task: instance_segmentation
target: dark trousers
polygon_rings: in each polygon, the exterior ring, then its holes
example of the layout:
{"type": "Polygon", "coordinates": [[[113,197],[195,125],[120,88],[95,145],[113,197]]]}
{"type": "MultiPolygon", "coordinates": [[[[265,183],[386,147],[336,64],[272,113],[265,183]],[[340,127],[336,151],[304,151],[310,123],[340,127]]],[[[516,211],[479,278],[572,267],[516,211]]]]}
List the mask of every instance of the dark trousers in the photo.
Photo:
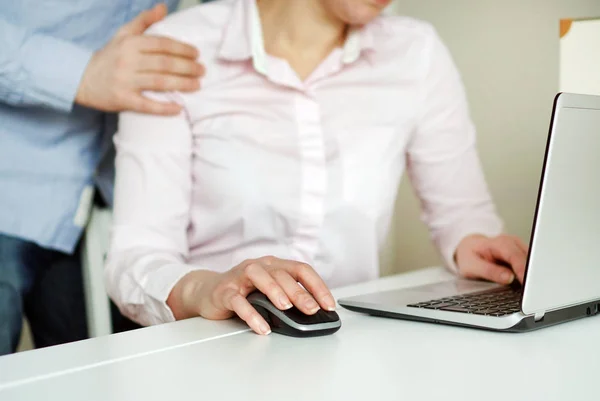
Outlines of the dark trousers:
{"type": "Polygon", "coordinates": [[[31,328],[33,340],[36,347],[45,347],[87,338],[87,329],[79,246],[73,256],[45,249],[27,241],[12,237],[0,235],[0,355],[15,352],[21,334],[23,317],[27,317],[31,328]]]}
{"type": "MultiPolygon", "coordinates": [[[[23,318],[26,317],[30,325],[34,344],[36,348],[51,346],[80,340],[88,338],[85,303],[83,288],[80,245],[72,255],[46,249],[27,241],[0,234],[0,355],[11,353],[16,350],[21,335],[23,318]]],[[[113,328],[117,332],[140,327],[122,316],[112,304],[113,328]]]]}

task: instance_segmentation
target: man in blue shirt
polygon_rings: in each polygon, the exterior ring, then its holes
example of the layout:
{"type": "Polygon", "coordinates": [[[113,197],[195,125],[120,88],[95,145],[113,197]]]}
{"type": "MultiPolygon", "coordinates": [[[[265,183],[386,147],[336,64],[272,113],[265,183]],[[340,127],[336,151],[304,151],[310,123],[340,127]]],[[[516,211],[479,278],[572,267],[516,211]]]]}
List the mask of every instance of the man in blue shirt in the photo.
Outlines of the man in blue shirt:
{"type": "Polygon", "coordinates": [[[197,62],[197,50],[183,43],[142,34],[151,25],[176,8],[179,0],[166,0],[166,5],[157,5],[158,0],[80,0],[76,2],[58,2],[49,0],[3,2],[0,8],[0,355],[13,352],[18,345],[23,317],[28,317],[36,346],[41,347],[87,338],[79,249],[79,243],[94,198],[99,199],[98,192],[107,203],[112,201],[111,139],[116,127],[114,111],[133,110],[157,114],[175,114],[180,111],[178,105],[156,103],[142,96],[144,90],[167,91],[197,91],[204,68],[197,62]],[[103,156],[108,169],[97,169],[103,156]]]}

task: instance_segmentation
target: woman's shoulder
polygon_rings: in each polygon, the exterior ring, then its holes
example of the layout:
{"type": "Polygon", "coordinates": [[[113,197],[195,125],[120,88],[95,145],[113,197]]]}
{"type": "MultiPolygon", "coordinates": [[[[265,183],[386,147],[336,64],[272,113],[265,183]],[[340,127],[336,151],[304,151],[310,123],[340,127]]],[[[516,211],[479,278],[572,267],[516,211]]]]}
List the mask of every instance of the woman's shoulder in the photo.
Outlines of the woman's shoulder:
{"type": "Polygon", "coordinates": [[[146,34],[164,36],[195,45],[202,45],[201,49],[204,51],[212,45],[217,46],[222,36],[223,31],[227,24],[232,11],[235,0],[222,0],[194,6],[172,13],[163,20],[151,26],[146,32],[146,34]]]}
{"type": "Polygon", "coordinates": [[[424,43],[439,39],[437,32],[433,25],[426,21],[411,17],[394,15],[382,15],[369,24],[369,30],[376,36],[385,38],[387,42],[400,42],[404,43],[411,42],[422,42],[424,43]]]}

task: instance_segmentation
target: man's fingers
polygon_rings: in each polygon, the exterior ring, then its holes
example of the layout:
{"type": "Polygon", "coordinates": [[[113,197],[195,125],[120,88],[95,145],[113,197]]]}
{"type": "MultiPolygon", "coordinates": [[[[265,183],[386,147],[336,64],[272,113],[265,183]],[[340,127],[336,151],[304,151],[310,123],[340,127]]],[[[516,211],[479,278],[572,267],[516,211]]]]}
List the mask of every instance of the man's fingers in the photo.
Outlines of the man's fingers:
{"type": "Polygon", "coordinates": [[[168,116],[176,115],[181,112],[182,108],[178,103],[164,103],[151,100],[139,94],[135,94],[127,101],[127,105],[124,109],[138,112],[146,114],[150,114],[168,116]]]}
{"type": "Polygon", "coordinates": [[[195,78],[183,77],[174,75],[158,74],[138,74],[135,78],[134,86],[141,91],[145,91],[168,92],[172,91],[191,92],[198,90],[200,87],[199,79],[195,78]]]}
{"type": "Polygon", "coordinates": [[[462,269],[462,272],[465,277],[475,279],[482,279],[506,285],[510,284],[514,281],[515,275],[510,269],[487,261],[483,259],[477,259],[472,261],[462,269]]]}
{"type": "Polygon", "coordinates": [[[141,67],[140,72],[145,73],[156,73],[176,75],[187,77],[197,78],[203,76],[205,71],[203,66],[192,60],[186,58],[175,56],[153,54],[142,56],[140,64],[141,67]]]}
{"type": "Polygon", "coordinates": [[[165,4],[158,4],[152,9],[144,11],[120,29],[117,35],[119,36],[140,35],[144,33],[150,26],[164,18],[167,14],[168,10],[165,4]]]}
{"type": "Polygon", "coordinates": [[[253,262],[246,266],[244,270],[246,276],[259,291],[266,295],[277,308],[281,310],[286,310],[292,307],[290,300],[284,291],[271,275],[263,267],[259,262],[253,262]]]}
{"type": "Polygon", "coordinates": [[[271,330],[269,326],[265,320],[240,293],[232,289],[227,293],[224,294],[224,306],[228,309],[236,313],[241,319],[247,323],[250,328],[258,334],[265,335],[270,334],[271,330]]]}
{"type": "Polygon", "coordinates": [[[140,51],[144,53],[165,54],[196,60],[199,56],[198,50],[193,46],[166,37],[154,36],[141,36],[135,40],[139,41],[138,47],[140,51]]]}
{"type": "Polygon", "coordinates": [[[320,309],[319,304],[315,301],[314,297],[303,288],[299,284],[286,270],[276,269],[271,274],[295,306],[301,311],[306,314],[311,315],[315,313],[320,309]]]}

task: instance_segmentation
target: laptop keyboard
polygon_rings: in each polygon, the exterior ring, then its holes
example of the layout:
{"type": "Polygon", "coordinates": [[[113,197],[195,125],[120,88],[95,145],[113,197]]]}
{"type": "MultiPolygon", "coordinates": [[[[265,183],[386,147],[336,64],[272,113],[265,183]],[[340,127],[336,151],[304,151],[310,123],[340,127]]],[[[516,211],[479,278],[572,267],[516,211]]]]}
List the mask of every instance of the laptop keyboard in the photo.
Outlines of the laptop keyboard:
{"type": "Polygon", "coordinates": [[[407,305],[411,307],[440,310],[491,316],[503,316],[519,312],[522,291],[513,287],[501,287],[485,291],[462,295],[443,298],[407,305]]]}

